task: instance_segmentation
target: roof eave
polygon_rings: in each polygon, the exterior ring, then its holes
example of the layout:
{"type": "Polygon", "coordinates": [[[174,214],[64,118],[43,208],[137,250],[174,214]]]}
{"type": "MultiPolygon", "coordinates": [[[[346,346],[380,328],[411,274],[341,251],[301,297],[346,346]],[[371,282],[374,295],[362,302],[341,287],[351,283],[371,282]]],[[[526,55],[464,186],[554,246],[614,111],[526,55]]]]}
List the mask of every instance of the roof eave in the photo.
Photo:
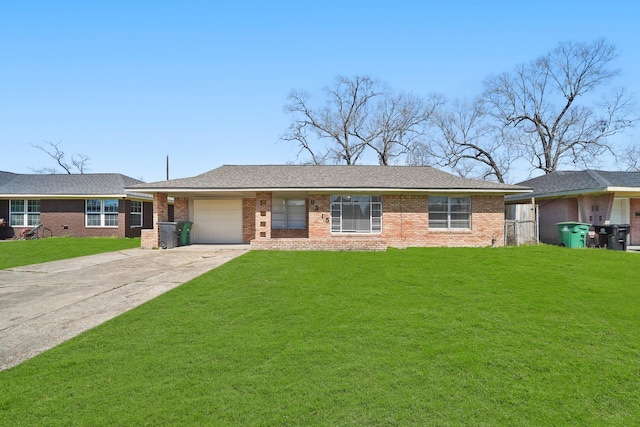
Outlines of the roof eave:
{"type": "Polygon", "coordinates": [[[633,193],[640,193],[640,187],[631,187],[615,186],[611,186],[606,188],[606,191],[609,192],[622,193],[626,192],[633,193]]]}
{"type": "Polygon", "coordinates": [[[35,193],[20,193],[0,194],[0,199],[17,199],[15,198],[24,199],[77,199],[100,198],[116,198],[120,199],[133,198],[151,198],[143,192],[139,193],[122,194],[99,194],[101,193],[93,194],[57,194],[35,193]]]}
{"type": "Polygon", "coordinates": [[[440,188],[409,188],[367,187],[316,187],[312,188],[306,187],[267,187],[263,188],[247,187],[222,188],[210,187],[188,188],[190,187],[164,187],[158,188],[148,187],[146,188],[136,187],[134,191],[145,193],[195,193],[193,194],[212,192],[298,192],[302,191],[313,192],[342,192],[346,191],[355,192],[392,192],[415,193],[438,192],[492,193],[507,194],[530,193],[532,189],[479,188],[466,188],[462,187],[440,188]]]}
{"type": "MultiPolygon", "coordinates": [[[[576,196],[584,194],[588,194],[608,192],[610,187],[598,187],[600,188],[582,189],[543,193],[537,193],[531,194],[526,197],[527,200],[533,197],[537,199],[540,198],[560,198],[565,197],[576,196]]],[[[519,198],[519,194],[511,197],[510,200],[523,200],[526,198],[523,196],[519,198]]]]}

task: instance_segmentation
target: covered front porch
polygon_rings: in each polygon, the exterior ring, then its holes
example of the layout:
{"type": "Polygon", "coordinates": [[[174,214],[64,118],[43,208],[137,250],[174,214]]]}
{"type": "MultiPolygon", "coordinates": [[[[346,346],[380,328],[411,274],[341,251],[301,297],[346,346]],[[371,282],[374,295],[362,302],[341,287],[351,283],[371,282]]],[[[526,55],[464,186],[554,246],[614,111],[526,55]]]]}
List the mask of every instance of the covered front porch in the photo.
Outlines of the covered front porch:
{"type": "Polygon", "coordinates": [[[153,228],[142,232],[142,247],[148,249],[161,247],[161,236],[159,223],[169,221],[169,200],[173,197],[173,222],[193,222],[189,244],[202,245],[249,245],[250,249],[267,250],[386,250],[390,244],[385,237],[380,234],[356,233],[348,235],[332,233],[330,220],[331,212],[331,198],[329,194],[309,194],[305,192],[262,192],[235,194],[212,192],[193,194],[175,194],[158,192],[153,194],[154,211],[153,228]]]}
{"type": "MultiPolygon", "coordinates": [[[[174,222],[192,222],[191,244],[250,244],[260,248],[260,242],[287,240],[309,241],[309,218],[308,199],[306,194],[286,194],[287,199],[296,198],[298,201],[298,224],[293,228],[273,226],[273,221],[282,223],[278,216],[280,210],[273,208],[274,196],[273,192],[258,192],[228,193],[212,192],[192,194],[173,194],[158,192],[153,194],[154,213],[153,228],[142,232],[142,248],[160,248],[160,228],[158,224],[169,220],[169,198],[173,198],[174,222]]],[[[279,194],[274,198],[279,202],[285,199],[285,195],[279,194]]]]}

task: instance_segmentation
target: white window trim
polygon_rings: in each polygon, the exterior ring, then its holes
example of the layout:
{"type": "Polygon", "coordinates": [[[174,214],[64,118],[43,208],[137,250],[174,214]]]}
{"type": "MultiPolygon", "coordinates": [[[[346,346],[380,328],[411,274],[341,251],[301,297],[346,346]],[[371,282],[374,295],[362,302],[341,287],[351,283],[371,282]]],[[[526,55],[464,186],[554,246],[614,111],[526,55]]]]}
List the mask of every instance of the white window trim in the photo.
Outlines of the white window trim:
{"type": "MultiPolygon", "coordinates": [[[[429,224],[429,231],[434,232],[467,231],[472,231],[472,197],[465,195],[454,195],[450,196],[429,196],[429,198],[434,197],[447,197],[447,228],[432,228],[429,224]],[[469,211],[468,213],[469,217],[468,221],[469,225],[468,227],[459,227],[455,228],[451,227],[451,198],[467,198],[469,201],[469,211]]],[[[428,215],[430,216],[431,210],[429,209],[428,215]]],[[[429,216],[428,221],[430,224],[431,219],[429,216]]]]}
{"type": "Polygon", "coordinates": [[[37,199],[9,199],[9,220],[8,222],[10,227],[32,227],[36,226],[41,223],[41,200],[37,199]],[[11,210],[12,201],[23,201],[24,205],[23,211],[19,212],[15,212],[11,210]],[[36,212],[29,212],[29,201],[36,201],[40,204],[40,209],[36,212]],[[12,220],[15,215],[22,215],[22,225],[14,225],[12,220]],[[38,214],[38,219],[37,223],[33,224],[29,224],[29,215],[33,215],[38,214]]]}
{"type": "Polygon", "coordinates": [[[110,228],[117,229],[120,223],[119,214],[119,208],[120,204],[118,199],[110,198],[99,198],[94,199],[85,199],[85,228],[110,228]],[[115,200],[118,204],[118,212],[114,213],[109,212],[105,212],[105,200],[115,200]],[[88,200],[100,200],[100,212],[92,212],[90,214],[87,210],[88,200]],[[89,225],[89,214],[94,215],[100,215],[100,225],[89,225]],[[105,225],[107,215],[111,216],[116,214],[118,225],[105,225]]]}
{"type": "Polygon", "coordinates": [[[135,202],[140,203],[140,208],[141,206],[140,212],[133,212],[130,208],[130,220],[132,224],[132,219],[133,215],[137,215],[140,216],[140,225],[131,225],[130,229],[131,228],[142,228],[144,225],[144,202],[135,200],[132,200],[130,206],[133,207],[133,203],[135,202]]]}
{"type": "Polygon", "coordinates": [[[330,228],[332,234],[341,235],[369,235],[376,234],[374,235],[382,234],[382,217],[383,213],[382,208],[382,196],[366,194],[360,195],[338,194],[330,195],[330,228]],[[351,231],[353,230],[344,231],[343,226],[344,222],[343,217],[343,207],[344,203],[341,198],[346,196],[348,197],[361,196],[366,196],[370,197],[369,206],[369,231],[351,231]],[[379,217],[379,229],[374,230],[373,217],[374,205],[379,206],[380,215],[379,217]],[[334,218],[338,218],[333,215],[334,209],[333,210],[334,205],[339,205],[339,230],[334,230],[334,218]],[[331,201],[332,197],[340,197],[340,201],[331,201]],[[373,197],[379,197],[381,201],[377,202],[373,201],[373,197]]]}

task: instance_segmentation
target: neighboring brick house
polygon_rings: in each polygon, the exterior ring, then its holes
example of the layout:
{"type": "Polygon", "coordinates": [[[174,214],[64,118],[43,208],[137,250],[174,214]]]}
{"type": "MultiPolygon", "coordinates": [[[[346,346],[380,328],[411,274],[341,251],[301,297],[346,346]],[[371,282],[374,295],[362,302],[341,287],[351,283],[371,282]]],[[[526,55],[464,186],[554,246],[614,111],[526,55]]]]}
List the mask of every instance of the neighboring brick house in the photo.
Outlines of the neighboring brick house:
{"type": "Polygon", "coordinates": [[[255,249],[383,250],[388,247],[433,246],[502,246],[504,242],[504,195],[531,191],[519,186],[462,178],[428,167],[386,166],[340,166],[290,165],[236,166],[226,165],[194,177],[131,186],[129,190],[154,194],[154,230],[143,230],[142,247],[159,247],[159,233],[157,222],[167,221],[166,200],[173,196],[175,208],[175,221],[192,221],[191,243],[205,244],[244,243],[255,249]]]}
{"type": "Polygon", "coordinates": [[[42,223],[39,233],[40,237],[60,236],[87,237],[91,236],[112,237],[140,237],[141,228],[152,228],[152,198],[148,194],[126,191],[125,187],[142,183],[142,181],[119,174],[17,174],[0,171],[0,240],[16,237],[23,231],[42,223]]]}
{"type": "Polygon", "coordinates": [[[640,245],[640,172],[584,170],[582,171],[558,171],[525,181],[517,184],[532,188],[533,192],[529,194],[514,194],[506,197],[506,204],[534,203],[538,206],[540,242],[552,244],[559,244],[559,237],[556,224],[560,222],[573,221],[596,225],[631,224],[627,245],[640,245]]]}

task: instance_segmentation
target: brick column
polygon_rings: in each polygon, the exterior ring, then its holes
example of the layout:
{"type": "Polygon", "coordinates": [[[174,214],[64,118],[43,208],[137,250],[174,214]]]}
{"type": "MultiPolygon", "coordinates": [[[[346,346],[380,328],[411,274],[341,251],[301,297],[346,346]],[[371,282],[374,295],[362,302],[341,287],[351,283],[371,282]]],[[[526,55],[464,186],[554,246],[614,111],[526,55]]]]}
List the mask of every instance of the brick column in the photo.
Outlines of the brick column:
{"type": "Polygon", "coordinates": [[[266,240],[271,239],[271,216],[272,196],[272,192],[258,192],[256,195],[255,229],[255,240],[266,240]]]}
{"type": "Polygon", "coordinates": [[[189,199],[185,197],[174,197],[174,220],[178,222],[184,222],[189,221],[189,199]]]}
{"type": "Polygon", "coordinates": [[[141,237],[142,242],[141,243],[142,248],[150,249],[159,247],[159,231],[158,222],[164,222],[168,221],[168,197],[166,193],[154,193],[153,200],[153,229],[149,230],[142,230],[141,237]]]}
{"type": "Polygon", "coordinates": [[[330,195],[310,194],[308,196],[309,203],[308,224],[308,235],[309,239],[325,239],[331,237],[331,225],[330,221],[331,209],[330,195]]]}
{"type": "Polygon", "coordinates": [[[243,233],[243,243],[246,244],[250,243],[256,236],[256,198],[243,198],[243,223],[242,227],[243,233]]]}

